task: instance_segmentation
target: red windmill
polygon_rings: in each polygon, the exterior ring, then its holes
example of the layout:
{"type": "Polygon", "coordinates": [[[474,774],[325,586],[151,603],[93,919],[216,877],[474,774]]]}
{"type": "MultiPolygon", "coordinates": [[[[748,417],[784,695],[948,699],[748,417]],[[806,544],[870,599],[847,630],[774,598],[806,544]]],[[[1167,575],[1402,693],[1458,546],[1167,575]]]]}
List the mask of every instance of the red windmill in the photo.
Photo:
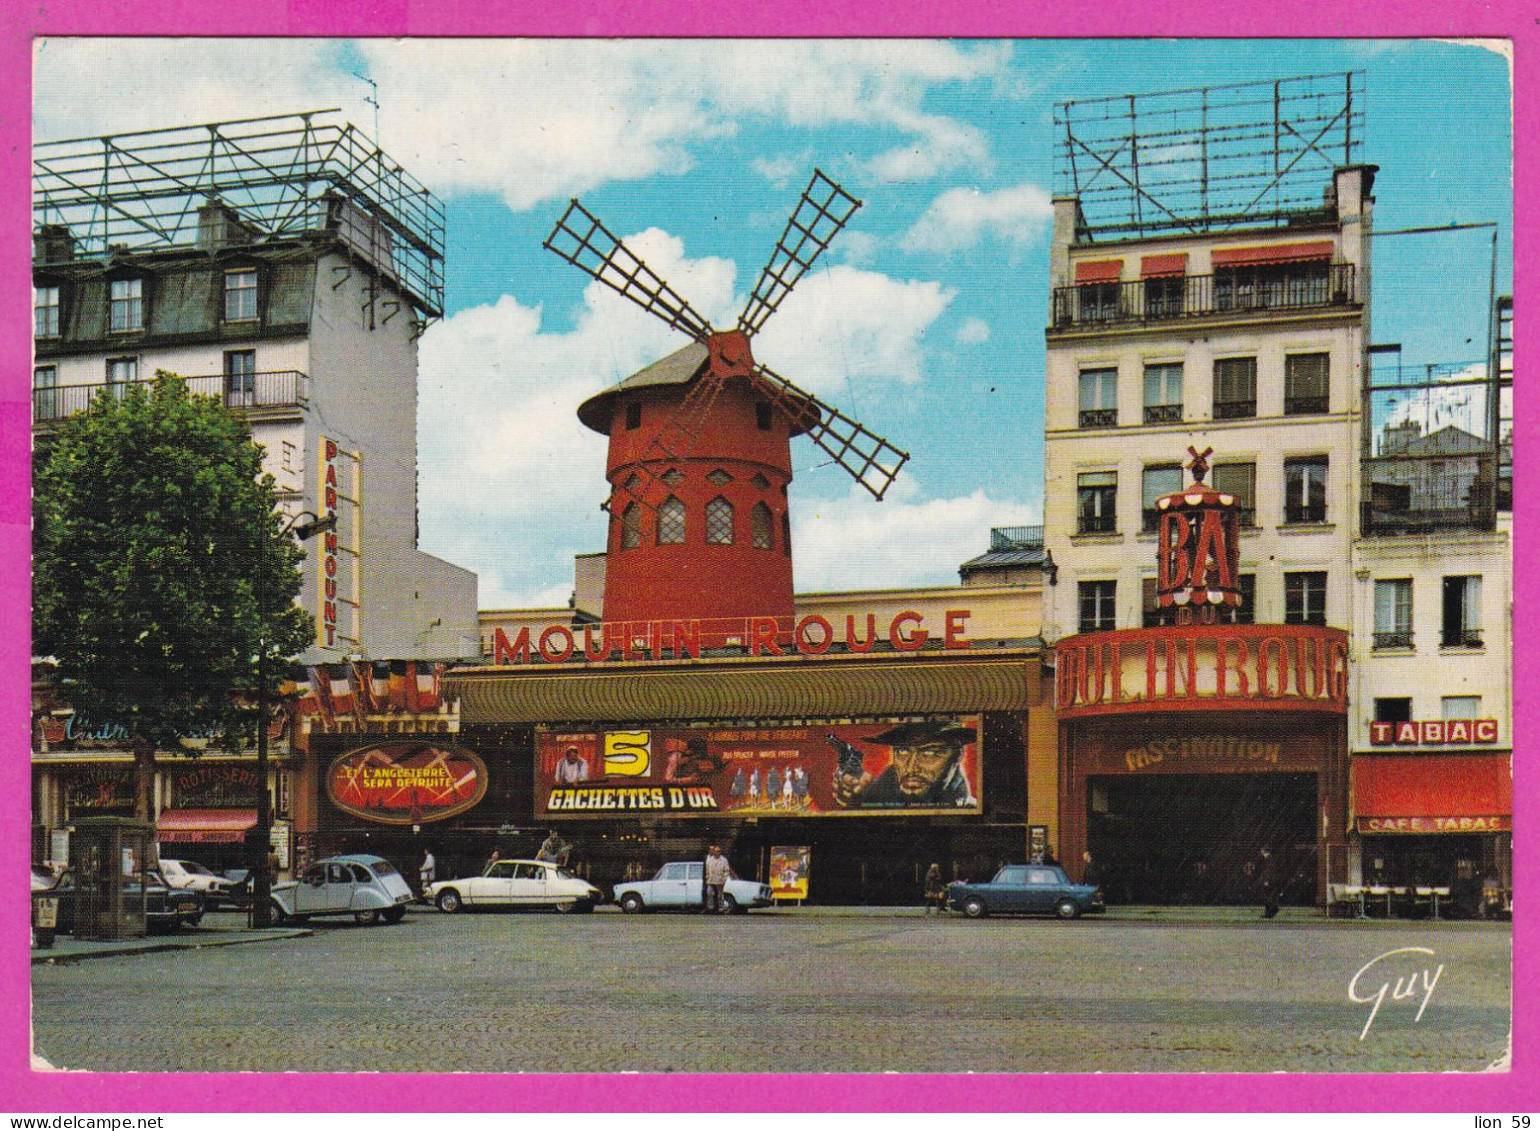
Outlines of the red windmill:
{"type": "MultiPolygon", "coordinates": [[[[776,617],[783,639],[794,612],[788,490],[792,478],[790,439],[805,434],[879,501],[909,456],[836,409],[755,361],[749,342],[862,203],[816,169],[733,330],[717,331],[575,199],[543,246],[693,339],[690,344],[583,403],[577,412],[583,424],[609,437],[608,465],[610,523],[603,613],[605,622],[702,621],[776,617]]],[[[734,635],[730,623],[706,630],[708,637],[734,635]]]]}

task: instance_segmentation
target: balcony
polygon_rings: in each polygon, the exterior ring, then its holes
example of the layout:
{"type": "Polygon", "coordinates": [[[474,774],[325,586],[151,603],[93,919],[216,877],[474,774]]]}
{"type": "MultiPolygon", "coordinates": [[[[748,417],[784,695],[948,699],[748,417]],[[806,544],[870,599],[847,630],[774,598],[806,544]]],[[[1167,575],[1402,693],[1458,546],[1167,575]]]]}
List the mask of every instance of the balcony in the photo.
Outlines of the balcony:
{"type": "MultiPolygon", "coordinates": [[[[268,409],[300,408],[308,404],[308,377],[301,371],[283,370],[228,376],[221,374],[184,377],[189,393],[218,398],[226,407],[248,413],[268,409]]],[[[95,397],[110,388],[119,396],[128,385],[103,382],[83,385],[62,385],[33,388],[33,424],[45,424],[61,420],[84,411],[95,397]]],[[[145,386],[153,382],[141,380],[131,384],[145,386]]]]}
{"type": "Polygon", "coordinates": [[[1482,630],[1478,628],[1466,628],[1452,631],[1446,630],[1441,633],[1440,646],[1445,649],[1469,649],[1474,650],[1483,648],[1482,630]]]}
{"type": "Polygon", "coordinates": [[[1256,414],[1256,402],[1254,398],[1243,401],[1215,401],[1213,408],[1213,415],[1215,420],[1255,418],[1256,414]]]}
{"type": "Polygon", "coordinates": [[[1164,405],[1144,405],[1143,416],[1144,424],[1180,424],[1183,419],[1183,406],[1179,404],[1168,404],[1164,405]]]}
{"type": "Polygon", "coordinates": [[[1382,650],[1407,650],[1413,648],[1413,633],[1409,630],[1398,630],[1394,631],[1374,631],[1373,636],[1373,649],[1377,651],[1382,650]]]}
{"type": "Polygon", "coordinates": [[[1284,511],[1284,521],[1286,525],[1319,524],[1326,522],[1327,509],[1324,503],[1318,504],[1296,504],[1286,505],[1284,511]]]}
{"type": "Polygon", "coordinates": [[[1123,327],[1218,315],[1264,315],[1296,310],[1351,307],[1358,304],[1355,264],[1334,264],[1284,275],[1240,271],[1224,274],[1057,287],[1053,293],[1051,330],[1060,331],[1102,327],[1123,327]]]}
{"type": "Polygon", "coordinates": [[[1117,426],[1117,408],[1107,408],[1105,409],[1081,409],[1079,415],[1079,426],[1083,429],[1113,427],[1117,426]]]}
{"type": "Polygon", "coordinates": [[[1324,395],[1313,395],[1307,396],[1285,397],[1284,415],[1306,415],[1325,414],[1329,412],[1329,398],[1324,395]]]}

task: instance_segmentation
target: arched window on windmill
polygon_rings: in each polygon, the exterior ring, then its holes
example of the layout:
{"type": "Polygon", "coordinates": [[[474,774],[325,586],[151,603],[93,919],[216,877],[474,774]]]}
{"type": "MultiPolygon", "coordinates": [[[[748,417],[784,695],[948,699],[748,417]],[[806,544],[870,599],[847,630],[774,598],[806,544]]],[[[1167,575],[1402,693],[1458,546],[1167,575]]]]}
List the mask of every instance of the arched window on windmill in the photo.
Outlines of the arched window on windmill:
{"type": "Polygon", "coordinates": [[[686,540],[686,506],[680,499],[671,495],[658,507],[657,518],[656,543],[660,545],[675,545],[684,544],[686,540]]]}
{"type": "Polygon", "coordinates": [[[622,513],[621,522],[620,550],[634,549],[640,546],[641,536],[641,509],[639,504],[633,502],[625,507],[622,513]]]}
{"type": "Polygon", "coordinates": [[[706,505],[706,543],[718,545],[732,545],[734,541],[734,532],[733,528],[734,512],[733,505],[725,497],[717,496],[706,505]]]}
{"type": "Polygon", "coordinates": [[[755,549],[768,550],[773,549],[773,516],[768,506],[762,502],[757,502],[751,510],[751,526],[752,544],[755,549]]]}
{"type": "Polygon", "coordinates": [[[791,554],[791,532],[790,513],[789,510],[782,513],[781,519],[782,533],[782,552],[788,556],[791,554]]]}

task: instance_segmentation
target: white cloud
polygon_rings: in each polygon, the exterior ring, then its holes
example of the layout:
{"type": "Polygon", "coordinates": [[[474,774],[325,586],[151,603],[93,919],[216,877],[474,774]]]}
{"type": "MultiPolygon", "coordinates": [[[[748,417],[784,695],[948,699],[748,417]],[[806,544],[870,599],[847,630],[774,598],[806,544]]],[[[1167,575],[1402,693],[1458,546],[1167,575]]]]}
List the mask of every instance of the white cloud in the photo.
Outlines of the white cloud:
{"type": "Polygon", "coordinates": [[[984,488],[953,498],[920,499],[921,485],[904,472],[883,501],[877,502],[854,484],[844,496],[830,500],[793,499],[793,544],[796,549],[796,587],[803,592],[871,588],[877,578],[884,587],[957,584],[959,564],[986,551],[991,527],[1034,524],[1040,521],[1039,512],[1023,500],[991,497],[984,488]]]}
{"type": "Polygon", "coordinates": [[[1028,184],[989,192],[973,188],[954,188],[941,193],[900,241],[907,250],[948,252],[970,248],[986,240],[1002,241],[1019,246],[1033,238],[1053,216],[1050,194],[1038,186],[1028,184]]]}
{"type": "Polygon", "coordinates": [[[964,344],[980,344],[989,340],[991,333],[988,323],[978,318],[968,318],[960,326],[957,333],[957,340],[964,344]]]}

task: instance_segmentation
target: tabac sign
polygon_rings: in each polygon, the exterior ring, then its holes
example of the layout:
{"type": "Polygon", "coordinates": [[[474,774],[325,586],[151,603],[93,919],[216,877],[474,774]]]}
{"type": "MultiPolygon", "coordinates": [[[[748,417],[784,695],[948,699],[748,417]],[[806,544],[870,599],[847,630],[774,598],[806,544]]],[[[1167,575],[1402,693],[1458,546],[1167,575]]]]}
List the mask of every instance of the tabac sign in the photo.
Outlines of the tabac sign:
{"type": "Polygon", "coordinates": [[[385,742],[357,749],[340,756],[331,763],[326,776],[327,795],[339,810],[365,820],[392,825],[420,824],[446,819],[471,809],[484,798],[487,788],[487,767],[480,757],[471,751],[418,740],[385,742]]]}

